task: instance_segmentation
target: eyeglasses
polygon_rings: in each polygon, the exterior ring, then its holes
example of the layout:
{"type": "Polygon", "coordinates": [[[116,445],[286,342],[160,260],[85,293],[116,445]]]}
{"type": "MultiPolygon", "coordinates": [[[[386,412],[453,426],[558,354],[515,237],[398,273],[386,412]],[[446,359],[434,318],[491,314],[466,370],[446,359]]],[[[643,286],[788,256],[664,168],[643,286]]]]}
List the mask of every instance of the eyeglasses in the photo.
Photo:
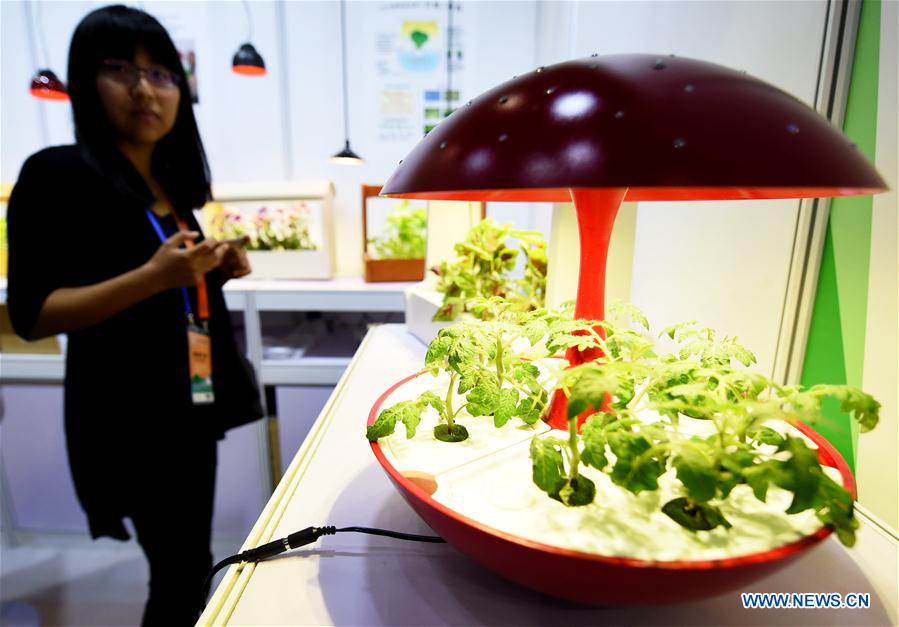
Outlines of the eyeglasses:
{"type": "Polygon", "coordinates": [[[117,82],[128,85],[132,85],[138,82],[141,76],[145,77],[152,86],[163,89],[171,89],[178,85],[181,77],[177,74],[168,70],[159,68],[142,68],[126,61],[120,60],[107,59],[102,62],[100,70],[104,75],[117,82]]]}

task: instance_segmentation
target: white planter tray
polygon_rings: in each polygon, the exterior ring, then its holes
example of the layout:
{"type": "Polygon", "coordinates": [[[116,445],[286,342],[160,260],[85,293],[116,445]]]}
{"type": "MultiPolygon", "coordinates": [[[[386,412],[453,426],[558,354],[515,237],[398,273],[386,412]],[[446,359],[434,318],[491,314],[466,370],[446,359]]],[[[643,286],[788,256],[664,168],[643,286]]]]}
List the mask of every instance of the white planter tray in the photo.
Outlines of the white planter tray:
{"type": "MultiPolygon", "coordinates": [[[[613,484],[607,474],[582,466],[580,471],[597,485],[596,501],[585,507],[568,507],[546,495],[533,484],[529,445],[533,436],[567,438],[567,432],[551,431],[544,422],[528,427],[515,417],[500,429],[495,428],[491,417],[471,417],[463,410],[457,420],[467,428],[471,437],[461,443],[446,443],[433,438],[433,427],[438,424],[437,411],[427,408],[413,438],[407,440],[404,426],[398,422],[395,433],[380,440],[381,448],[391,465],[405,475],[430,476],[437,484],[433,499],[474,521],[512,535],[548,545],[598,554],[649,560],[707,560],[728,558],[760,552],[790,543],[816,532],[822,525],[811,509],[795,515],[784,515],[793,495],[772,485],[765,503],[756,499],[748,485],[738,485],[719,508],[734,527],[717,529],[693,533],[674,522],[661,511],[661,505],[684,494],[672,468],[659,479],[660,490],[635,495],[613,484]]],[[[444,372],[436,378],[426,373],[400,386],[383,402],[382,409],[430,390],[443,397],[449,379],[444,372]]],[[[709,435],[709,423],[683,417],[681,428],[693,435],[709,435]]],[[[769,425],[781,432],[804,438],[813,448],[815,443],[785,422],[769,425]]],[[[839,483],[839,471],[825,467],[826,471],[839,483]]],[[[465,402],[457,396],[453,403],[465,402]]]]}
{"type": "Polygon", "coordinates": [[[334,266],[332,257],[329,251],[323,250],[313,251],[248,251],[248,256],[252,271],[250,278],[259,279],[331,279],[334,273],[334,266]]]}

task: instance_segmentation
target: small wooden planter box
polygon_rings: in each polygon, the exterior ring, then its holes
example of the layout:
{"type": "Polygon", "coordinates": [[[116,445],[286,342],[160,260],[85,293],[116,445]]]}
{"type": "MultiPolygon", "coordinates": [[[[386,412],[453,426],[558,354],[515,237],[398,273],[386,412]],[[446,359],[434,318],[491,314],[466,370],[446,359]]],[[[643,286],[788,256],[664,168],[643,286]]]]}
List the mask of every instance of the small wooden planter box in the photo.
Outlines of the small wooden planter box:
{"type": "Polygon", "coordinates": [[[381,186],[377,185],[362,185],[362,247],[364,267],[364,281],[369,282],[421,281],[425,274],[425,259],[376,259],[369,256],[368,249],[367,198],[376,197],[380,194],[381,186]]]}
{"type": "Polygon", "coordinates": [[[416,281],[424,279],[425,265],[425,259],[371,259],[366,252],[364,259],[364,278],[366,282],[416,281]]]}

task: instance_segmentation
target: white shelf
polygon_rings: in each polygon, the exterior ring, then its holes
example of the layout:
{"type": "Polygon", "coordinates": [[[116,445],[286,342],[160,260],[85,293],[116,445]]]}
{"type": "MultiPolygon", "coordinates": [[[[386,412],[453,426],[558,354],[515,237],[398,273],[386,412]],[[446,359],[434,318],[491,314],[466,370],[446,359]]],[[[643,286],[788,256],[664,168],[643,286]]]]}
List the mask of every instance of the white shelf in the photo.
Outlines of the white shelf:
{"type": "MultiPolygon", "coordinates": [[[[405,289],[416,284],[407,282],[367,283],[360,277],[345,277],[328,280],[276,280],[246,279],[232,280],[225,285],[224,294],[227,307],[234,312],[246,310],[247,294],[255,294],[257,309],[261,311],[355,311],[378,312],[404,312],[405,289]]],[[[7,279],[0,276],[0,305],[6,304],[7,279]]]]}
{"type": "MultiPolygon", "coordinates": [[[[405,305],[405,290],[415,283],[367,283],[360,277],[348,277],[329,280],[272,280],[244,279],[231,281],[225,287],[224,293],[227,306],[231,310],[255,316],[261,311],[334,311],[357,312],[403,312],[405,305]]],[[[350,356],[318,356],[287,360],[263,360],[260,375],[263,385],[335,385],[350,361],[350,356]]],[[[64,377],[65,359],[63,355],[40,355],[4,353],[0,359],[0,380],[4,383],[22,382],[61,383],[64,377]]],[[[0,304],[5,304],[7,279],[0,276],[0,304]]]]}
{"type": "Polygon", "coordinates": [[[64,377],[65,369],[65,355],[50,355],[7,353],[0,353],[0,380],[4,383],[61,383],[64,377]]]}
{"type": "Polygon", "coordinates": [[[262,380],[265,385],[325,385],[332,386],[336,384],[351,361],[351,357],[306,357],[298,359],[276,360],[262,360],[262,380]]]}
{"type": "MultiPolygon", "coordinates": [[[[262,366],[262,380],[264,385],[335,385],[350,362],[351,357],[330,357],[322,356],[283,360],[264,360],[262,366]]],[[[0,382],[5,383],[60,383],[64,380],[65,366],[65,357],[61,355],[39,355],[2,353],[0,357],[0,382]]]]}
{"type": "Polygon", "coordinates": [[[341,311],[396,312],[405,311],[405,289],[415,284],[406,282],[367,283],[360,277],[345,277],[328,280],[281,280],[243,279],[231,281],[225,286],[225,296],[230,310],[243,310],[246,306],[246,295],[251,294],[255,295],[257,311],[341,311]]]}

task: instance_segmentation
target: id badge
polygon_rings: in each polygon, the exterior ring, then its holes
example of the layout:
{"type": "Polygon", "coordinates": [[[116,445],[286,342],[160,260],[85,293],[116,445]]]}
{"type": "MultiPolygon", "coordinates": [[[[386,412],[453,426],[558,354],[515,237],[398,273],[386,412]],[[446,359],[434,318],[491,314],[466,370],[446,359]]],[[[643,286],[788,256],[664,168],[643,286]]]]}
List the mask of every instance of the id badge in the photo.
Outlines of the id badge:
{"type": "Polygon", "coordinates": [[[212,376],[211,339],[207,329],[195,324],[188,324],[188,336],[189,366],[192,402],[198,405],[214,403],[214,398],[212,376]]]}

